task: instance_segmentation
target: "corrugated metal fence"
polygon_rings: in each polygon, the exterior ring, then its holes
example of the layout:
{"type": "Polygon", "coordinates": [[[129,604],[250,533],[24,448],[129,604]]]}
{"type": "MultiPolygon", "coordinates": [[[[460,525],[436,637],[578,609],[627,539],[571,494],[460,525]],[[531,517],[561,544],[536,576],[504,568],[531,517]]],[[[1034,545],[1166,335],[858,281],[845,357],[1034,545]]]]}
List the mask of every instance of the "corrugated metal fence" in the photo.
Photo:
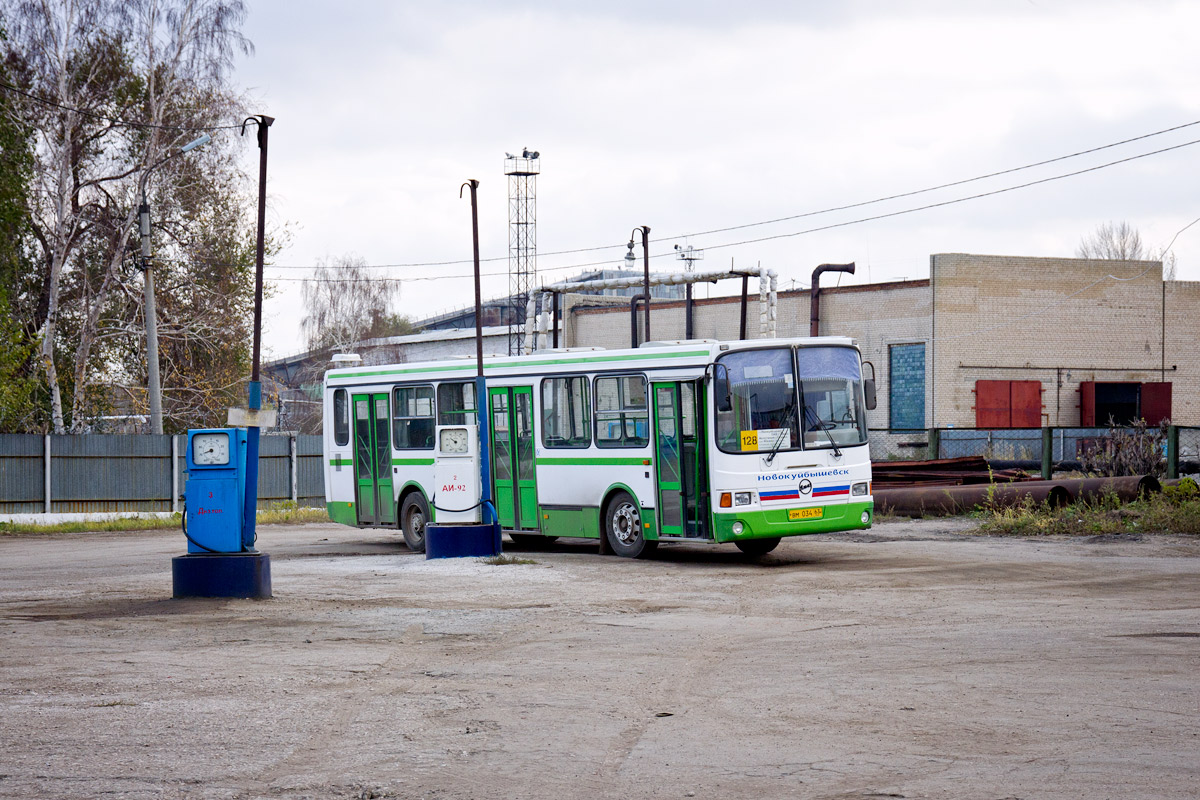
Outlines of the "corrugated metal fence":
{"type": "MultiPolygon", "coordinates": [[[[0,434],[0,514],[34,513],[140,511],[179,511],[184,482],[186,435],[64,435],[0,434]]],[[[303,506],[322,506],[324,502],[321,437],[317,435],[263,435],[260,441],[258,505],[264,508],[277,501],[292,500],[303,506]]]]}

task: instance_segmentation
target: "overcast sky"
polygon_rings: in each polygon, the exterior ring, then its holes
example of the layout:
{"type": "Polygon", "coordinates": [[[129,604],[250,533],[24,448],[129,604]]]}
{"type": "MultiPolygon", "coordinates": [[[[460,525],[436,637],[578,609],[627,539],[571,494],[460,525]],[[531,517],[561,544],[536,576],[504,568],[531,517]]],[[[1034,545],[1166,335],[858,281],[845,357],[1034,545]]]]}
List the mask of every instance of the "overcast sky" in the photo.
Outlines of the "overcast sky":
{"type": "MultiPolygon", "coordinates": [[[[274,115],[269,152],[269,217],[290,230],[289,243],[266,274],[278,289],[266,308],[264,340],[268,358],[300,352],[300,282],[318,259],[350,254],[380,266],[464,260],[459,266],[390,266],[372,274],[404,279],[398,310],[416,319],[473,303],[472,281],[470,275],[470,210],[458,187],[469,178],[478,178],[485,298],[507,294],[507,190],[503,154],[527,147],[542,153],[537,190],[538,253],[607,246],[606,250],[538,258],[539,281],[552,282],[576,274],[580,264],[621,262],[633,226],[651,226],[651,256],[672,253],[674,243],[705,250],[704,269],[761,263],[779,272],[781,288],[805,286],[818,263],[856,261],[859,272],[842,283],[928,277],[929,255],[943,252],[1070,257],[1083,236],[1105,222],[1127,220],[1158,250],[1200,215],[1200,144],[1012,192],[822,231],[809,230],[1011,187],[1200,139],[1200,124],[1057,163],[879,204],[706,235],[698,234],[887,197],[1038,162],[1199,121],[1200,3],[1010,0],[987,2],[703,2],[444,2],[250,0],[246,32],[257,52],[240,62],[234,78],[250,95],[252,111],[274,115]]],[[[1200,280],[1199,223],[1180,235],[1173,246],[1180,280],[1200,280]]],[[[247,170],[257,172],[257,151],[246,147],[247,170]]],[[[663,257],[652,268],[678,267],[663,257]]]]}

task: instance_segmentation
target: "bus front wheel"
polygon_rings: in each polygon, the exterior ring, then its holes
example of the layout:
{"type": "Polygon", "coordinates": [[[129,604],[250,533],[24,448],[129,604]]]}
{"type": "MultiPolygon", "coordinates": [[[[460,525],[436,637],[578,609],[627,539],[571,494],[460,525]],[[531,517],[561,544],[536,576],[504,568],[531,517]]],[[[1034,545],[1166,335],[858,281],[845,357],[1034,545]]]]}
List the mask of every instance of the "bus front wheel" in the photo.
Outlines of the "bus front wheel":
{"type": "Polygon", "coordinates": [[[404,538],[407,545],[414,552],[425,552],[425,530],[429,515],[428,509],[424,500],[419,492],[414,492],[407,496],[402,506],[400,518],[404,538]]]}
{"type": "Polygon", "coordinates": [[[771,538],[753,539],[735,542],[736,546],[745,554],[749,556],[756,557],[762,556],[774,550],[780,543],[780,537],[771,538]]]}
{"type": "Polygon", "coordinates": [[[605,534],[612,551],[619,556],[636,558],[652,554],[657,546],[657,542],[645,540],[638,503],[627,493],[621,492],[614,495],[608,506],[605,518],[605,534]]]}

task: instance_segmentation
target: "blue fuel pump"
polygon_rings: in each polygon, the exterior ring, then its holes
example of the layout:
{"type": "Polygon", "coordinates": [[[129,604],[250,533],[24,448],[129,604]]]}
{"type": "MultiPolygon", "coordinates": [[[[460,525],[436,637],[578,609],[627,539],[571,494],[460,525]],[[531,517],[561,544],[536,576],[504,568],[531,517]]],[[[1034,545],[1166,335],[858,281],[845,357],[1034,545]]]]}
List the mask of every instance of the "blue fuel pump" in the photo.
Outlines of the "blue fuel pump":
{"type": "Polygon", "coordinates": [[[184,528],[189,553],[238,553],[250,549],[243,537],[246,478],[247,430],[243,428],[189,430],[186,460],[188,477],[185,489],[185,509],[184,528]]]}
{"type": "Polygon", "coordinates": [[[271,596],[269,557],[254,550],[255,526],[246,522],[246,513],[254,513],[256,502],[247,498],[247,493],[257,489],[248,480],[249,438],[247,428],[190,429],[186,453],[187,479],[184,493],[185,505],[183,531],[187,540],[187,555],[173,558],[174,597],[224,597],[265,598],[271,596]]]}

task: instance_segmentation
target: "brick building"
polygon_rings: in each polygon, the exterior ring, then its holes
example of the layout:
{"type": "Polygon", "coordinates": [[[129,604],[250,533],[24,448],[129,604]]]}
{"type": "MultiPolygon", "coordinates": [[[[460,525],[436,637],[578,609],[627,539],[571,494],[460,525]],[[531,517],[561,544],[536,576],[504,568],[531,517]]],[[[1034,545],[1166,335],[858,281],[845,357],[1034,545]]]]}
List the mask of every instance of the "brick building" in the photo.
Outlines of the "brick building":
{"type": "MultiPolygon", "coordinates": [[[[821,333],[853,336],[876,371],[880,404],[870,417],[871,428],[982,427],[1086,427],[1142,417],[1153,423],[1166,417],[1181,425],[1200,426],[1200,282],[1163,281],[1161,262],[937,254],[930,257],[930,279],[821,289],[821,333]]],[[[628,308],[588,308],[586,299],[573,296],[565,304],[564,335],[568,346],[629,347],[628,308]]],[[[740,319],[740,299],[727,297],[696,301],[694,332],[700,338],[737,338],[740,319]]],[[[807,336],[809,327],[809,291],[779,293],[778,336],[807,336]]],[[[683,339],[683,303],[654,303],[651,337],[662,340],[683,339]]],[[[758,336],[758,297],[750,296],[747,336],[758,336]]]]}

